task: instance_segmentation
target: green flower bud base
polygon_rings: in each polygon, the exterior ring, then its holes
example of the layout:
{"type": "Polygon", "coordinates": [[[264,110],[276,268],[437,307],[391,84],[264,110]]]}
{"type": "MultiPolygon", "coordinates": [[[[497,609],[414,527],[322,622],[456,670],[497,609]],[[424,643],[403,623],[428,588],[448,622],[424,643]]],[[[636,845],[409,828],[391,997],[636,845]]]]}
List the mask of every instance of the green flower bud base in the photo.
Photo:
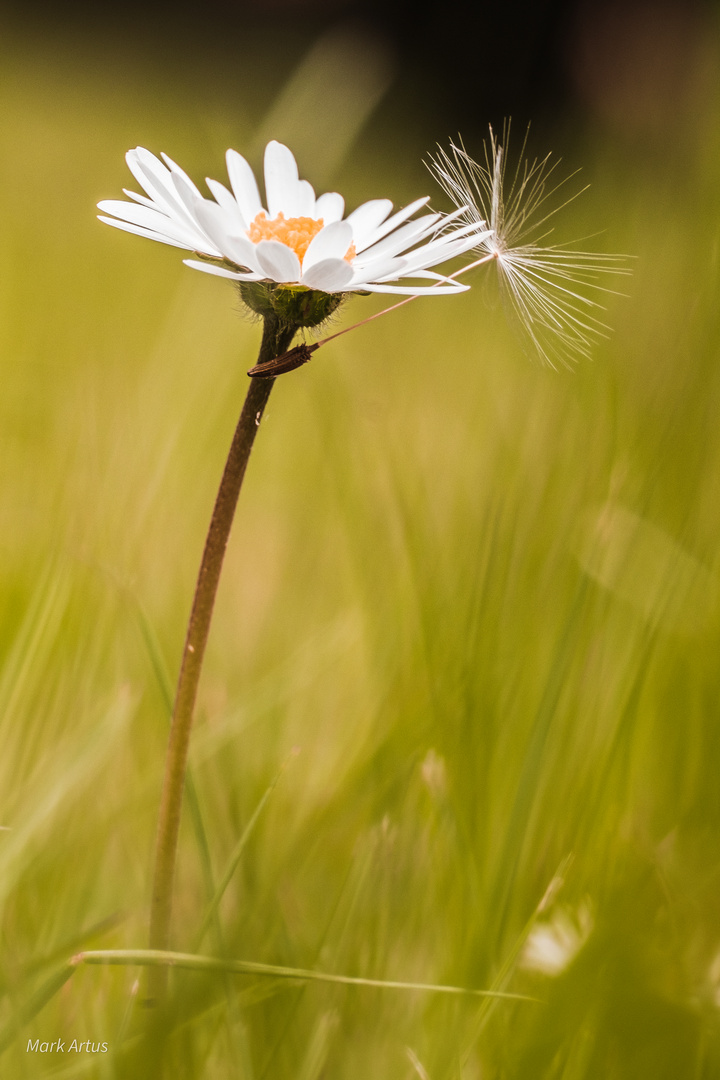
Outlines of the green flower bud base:
{"type": "Polygon", "coordinates": [[[309,289],[303,285],[283,284],[268,282],[248,282],[239,284],[239,289],[242,300],[251,310],[265,319],[269,317],[280,324],[302,328],[311,328],[319,325],[335,312],[344,299],[344,293],[328,293],[309,289]]]}

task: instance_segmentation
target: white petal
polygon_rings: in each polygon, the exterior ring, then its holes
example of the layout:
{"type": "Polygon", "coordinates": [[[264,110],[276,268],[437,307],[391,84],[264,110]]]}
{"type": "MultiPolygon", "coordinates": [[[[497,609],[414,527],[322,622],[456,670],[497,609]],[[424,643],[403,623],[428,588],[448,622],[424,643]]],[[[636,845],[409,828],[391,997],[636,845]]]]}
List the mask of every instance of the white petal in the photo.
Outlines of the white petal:
{"type": "Polygon", "coordinates": [[[341,258],[327,258],[319,262],[314,263],[302,276],[302,284],[310,288],[330,293],[342,291],[350,282],[353,277],[353,269],[347,261],[341,258]]]}
{"type": "Polygon", "coordinates": [[[298,282],[300,278],[300,263],[298,257],[294,251],[279,241],[271,240],[262,240],[255,247],[257,261],[264,275],[272,280],[280,283],[289,282],[298,282]]]}
{"type": "Polygon", "coordinates": [[[172,216],[187,223],[187,212],[182,201],[178,198],[173,175],[157,157],[143,147],[137,147],[134,151],[130,151],[126,156],[127,163],[133,173],[151,197],[172,216]]]}
{"type": "Polygon", "coordinates": [[[236,221],[228,216],[223,208],[209,201],[202,200],[197,203],[196,211],[200,224],[218,250],[236,264],[247,267],[254,272],[259,272],[260,268],[257,262],[254,245],[244,236],[233,235],[237,226],[236,221]]]}
{"type": "Polygon", "coordinates": [[[372,263],[371,267],[358,267],[354,265],[354,275],[352,283],[354,288],[362,283],[383,281],[391,276],[400,277],[408,262],[405,258],[389,258],[372,263]]]}
{"type": "Polygon", "coordinates": [[[469,286],[460,284],[428,286],[396,286],[384,284],[369,283],[360,287],[365,291],[385,294],[408,295],[447,295],[455,293],[468,291],[469,286]]]}
{"type": "Polygon", "coordinates": [[[155,209],[157,209],[156,204],[151,199],[146,196],[140,195],[127,189],[123,188],[123,193],[132,200],[142,205],[155,209]]]}
{"type": "Polygon", "coordinates": [[[119,200],[103,200],[96,204],[98,208],[107,213],[152,228],[156,228],[160,225],[169,225],[174,223],[165,214],[155,208],[119,200]]]}
{"type": "Polygon", "coordinates": [[[155,232],[149,229],[102,215],[98,215],[98,219],[107,224],[127,232],[147,238],[172,246],[188,250],[188,244],[180,243],[169,237],[155,232]]]}
{"type": "Polygon", "coordinates": [[[295,159],[291,151],[279,142],[272,140],[266,146],[264,161],[264,171],[266,195],[269,219],[274,219],[282,211],[286,217],[298,216],[292,212],[296,199],[296,187],[298,183],[298,171],[295,159]]]}
{"type": "MultiPolygon", "coordinates": [[[[454,288],[459,288],[460,283],[453,278],[428,270],[414,270],[410,272],[406,269],[402,274],[388,275],[379,280],[374,284],[384,284],[398,279],[415,278],[419,278],[431,280],[438,283],[446,284],[454,288]]],[[[461,291],[463,291],[471,286],[463,286],[461,291]]]]}
{"type": "Polygon", "coordinates": [[[482,241],[486,234],[477,232],[477,227],[468,226],[457,229],[452,233],[444,234],[429,242],[415,251],[407,254],[408,264],[412,270],[423,269],[454,257],[476,247],[482,241]]]}
{"type": "Polygon", "coordinates": [[[187,231],[188,235],[193,236],[192,246],[204,251],[207,247],[206,239],[197,223],[194,211],[194,201],[200,196],[195,187],[182,171],[175,173],[167,169],[157,157],[141,147],[126,154],[128,165],[152,197],[155,207],[187,231]]]}
{"type": "Polygon", "coordinates": [[[422,256],[431,251],[455,250],[461,247],[465,249],[469,246],[480,244],[485,239],[487,234],[485,231],[479,232],[476,224],[469,224],[447,232],[437,232],[428,240],[407,254],[407,258],[414,258],[418,256],[422,256]]]}
{"type": "Polygon", "coordinates": [[[308,247],[303,260],[303,273],[317,263],[328,258],[343,259],[351,245],[353,238],[352,227],[346,222],[338,221],[325,226],[312,240],[308,247]]]}
{"type": "Polygon", "coordinates": [[[213,264],[199,261],[186,259],[182,261],[189,267],[217,276],[233,280],[244,281],[253,281],[260,280],[260,275],[256,274],[237,272],[231,271],[213,264]]]}
{"type": "Polygon", "coordinates": [[[247,230],[249,223],[243,218],[236,200],[229,190],[221,183],[210,178],[206,178],[206,182],[216,201],[228,215],[232,219],[236,221],[238,225],[243,231],[247,230]]]}
{"type": "Polygon", "coordinates": [[[230,231],[227,238],[228,248],[227,253],[231,260],[241,266],[246,267],[261,277],[264,276],[257,258],[256,245],[249,240],[246,235],[236,235],[230,231]]]}
{"type": "MultiPolygon", "coordinates": [[[[201,250],[205,250],[209,243],[198,229],[191,229],[157,210],[145,206],[119,200],[103,200],[98,206],[102,211],[149,230],[166,236],[193,251],[201,244],[201,250]]],[[[209,253],[217,253],[213,249],[209,253]]]]}
{"type": "Polygon", "coordinates": [[[325,225],[341,220],[343,216],[345,205],[343,197],[339,194],[335,192],[331,192],[321,195],[316,202],[314,212],[311,216],[324,221],[325,225]]]}
{"type": "Polygon", "coordinates": [[[181,180],[174,176],[173,181],[177,183],[177,195],[184,205],[189,223],[188,230],[197,236],[196,249],[204,252],[208,250],[208,245],[212,246],[213,251],[224,252],[219,236],[224,236],[224,231],[218,236],[218,229],[207,228],[209,216],[213,211],[206,208],[213,208],[225,220],[224,212],[214,202],[194,193],[191,189],[187,188],[181,180]]]}
{"type": "Polygon", "coordinates": [[[206,203],[210,204],[209,200],[204,199],[202,195],[193,188],[187,185],[181,177],[175,174],[171,174],[171,181],[172,193],[175,198],[180,209],[174,216],[180,220],[186,221],[190,228],[202,229],[197,216],[197,206],[206,203]]]}
{"type": "Polygon", "coordinates": [[[395,229],[404,222],[429,201],[429,196],[416,200],[395,214],[364,238],[360,243],[355,242],[358,252],[376,243],[395,229]]]}
{"type": "Polygon", "coordinates": [[[196,203],[194,210],[196,218],[201,229],[208,235],[219,251],[226,254],[224,249],[227,241],[226,216],[222,208],[215,203],[208,200],[199,199],[196,203]]]}
{"type": "Polygon", "coordinates": [[[153,180],[152,176],[148,177],[139,160],[138,154],[140,147],[127,151],[125,157],[128,167],[137,181],[159,208],[168,209],[168,205],[167,201],[164,197],[164,186],[158,184],[153,180]]]}
{"type": "Polygon", "coordinates": [[[360,251],[368,236],[371,236],[381,223],[385,220],[392,209],[392,201],[385,199],[377,199],[364,203],[349,214],[346,220],[351,224],[356,246],[360,251]]]}
{"type": "Polygon", "coordinates": [[[358,257],[358,262],[362,264],[368,263],[373,259],[393,256],[407,249],[430,233],[440,218],[441,214],[432,214],[408,223],[396,230],[390,235],[363,251],[358,257]]]}
{"type": "Polygon", "coordinates": [[[292,212],[286,216],[309,217],[314,217],[316,201],[314,189],[308,181],[300,180],[297,184],[295,190],[294,202],[291,208],[292,212]]]}
{"type": "Polygon", "coordinates": [[[247,162],[237,151],[229,149],[226,155],[227,169],[232,188],[241,213],[246,222],[251,223],[257,215],[263,209],[256,181],[252,170],[247,162]]]}
{"type": "Polygon", "coordinates": [[[166,154],[162,153],[161,155],[168,168],[175,174],[184,180],[185,183],[200,197],[201,193],[197,187],[184,170],[166,154]]]}

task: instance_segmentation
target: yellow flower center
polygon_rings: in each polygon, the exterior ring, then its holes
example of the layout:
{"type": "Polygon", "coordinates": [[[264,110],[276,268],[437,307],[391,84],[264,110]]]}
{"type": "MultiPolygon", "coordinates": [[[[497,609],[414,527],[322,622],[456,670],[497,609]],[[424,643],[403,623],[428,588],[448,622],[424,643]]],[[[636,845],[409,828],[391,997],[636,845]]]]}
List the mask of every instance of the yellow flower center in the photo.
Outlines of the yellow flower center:
{"type": "MultiPolygon", "coordinates": [[[[286,218],[281,211],[276,218],[269,220],[264,210],[255,217],[247,233],[248,238],[255,244],[262,240],[277,240],[295,251],[301,264],[312,239],[320,232],[324,225],[324,220],[305,217],[286,218]]],[[[356,254],[355,244],[351,244],[344,257],[350,263],[356,254]]]]}

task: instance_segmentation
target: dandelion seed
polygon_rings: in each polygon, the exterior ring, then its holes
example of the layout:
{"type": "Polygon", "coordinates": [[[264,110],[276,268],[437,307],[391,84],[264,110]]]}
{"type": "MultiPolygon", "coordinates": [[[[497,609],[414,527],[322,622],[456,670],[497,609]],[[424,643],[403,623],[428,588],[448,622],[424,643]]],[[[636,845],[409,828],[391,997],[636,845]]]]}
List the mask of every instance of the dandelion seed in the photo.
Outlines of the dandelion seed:
{"type": "Polygon", "coordinates": [[[476,254],[495,257],[502,287],[516,313],[529,346],[550,366],[568,365],[580,358],[589,358],[596,340],[607,337],[610,329],[597,315],[605,309],[599,295],[616,293],[602,283],[607,274],[629,274],[625,256],[599,254],[546,242],[552,231],[548,221],[586,189],[570,192],[554,208],[550,199],[577,174],[558,179],[556,172],[560,160],[551,163],[551,155],[531,160],[524,156],[527,134],[515,170],[507,169],[508,125],[503,129],[502,146],[491,127],[483,164],[476,162],[461,144],[439,152],[429,167],[456,206],[468,206],[460,218],[468,223],[487,221],[491,231],[475,247],[476,254]]]}

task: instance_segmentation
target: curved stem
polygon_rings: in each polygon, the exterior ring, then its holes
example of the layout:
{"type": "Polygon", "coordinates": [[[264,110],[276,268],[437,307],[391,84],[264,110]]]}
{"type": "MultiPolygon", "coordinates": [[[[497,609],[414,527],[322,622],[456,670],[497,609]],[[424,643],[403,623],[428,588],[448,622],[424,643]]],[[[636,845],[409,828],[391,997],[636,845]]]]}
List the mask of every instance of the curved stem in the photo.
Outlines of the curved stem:
{"type": "MultiPolygon", "coordinates": [[[[216,499],[199,571],[185,642],[173,713],[158,822],[154,877],[151,906],[149,949],[164,950],[169,946],[172,905],[172,893],[189,743],[194,708],[221,570],[238,499],[249,458],[262,415],[275,379],[251,380],[232,442],[216,499]]],[[[289,346],[297,327],[266,317],[258,362],[266,362],[282,354],[289,346]]],[[[167,969],[157,968],[152,971],[148,989],[151,1001],[158,1002],[165,994],[167,969]]]]}

